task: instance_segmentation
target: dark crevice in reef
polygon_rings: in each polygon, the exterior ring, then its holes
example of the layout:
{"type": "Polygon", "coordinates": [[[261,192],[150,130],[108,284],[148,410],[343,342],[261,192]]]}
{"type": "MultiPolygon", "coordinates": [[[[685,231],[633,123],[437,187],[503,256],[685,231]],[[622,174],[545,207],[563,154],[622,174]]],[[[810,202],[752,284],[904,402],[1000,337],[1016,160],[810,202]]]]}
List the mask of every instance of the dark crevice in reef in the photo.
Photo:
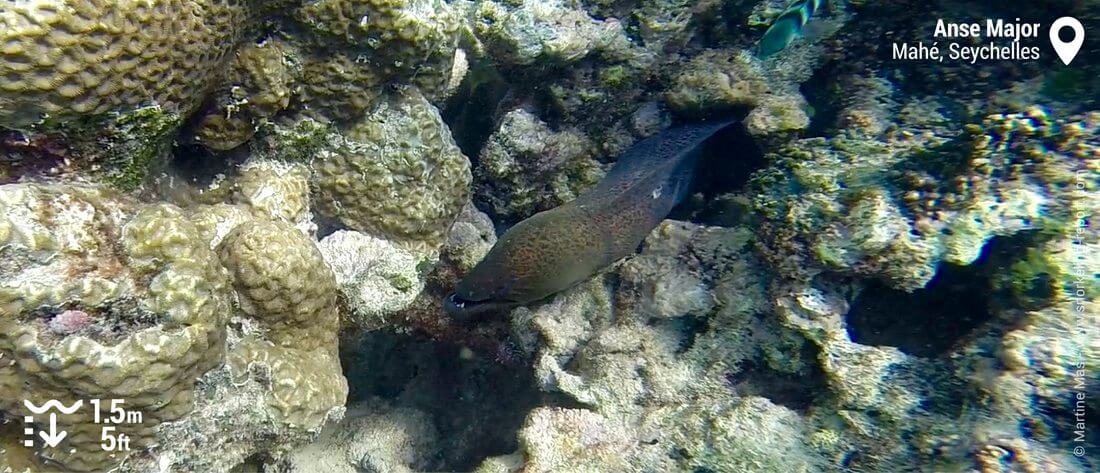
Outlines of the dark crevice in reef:
{"type": "Polygon", "coordinates": [[[238,165],[244,162],[247,155],[242,152],[215,153],[198,144],[180,144],[173,147],[172,155],[164,171],[174,179],[181,179],[198,188],[205,188],[220,176],[231,177],[236,176],[238,165]]]}
{"type": "Polygon", "coordinates": [[[946,264],[941,266],[935,277],[923,288],[910,293],[891,288],[878,281],[870,282],[853,303],[846,317],[849,335],[857,343],[868,345],[893,346],[909,354],[928,357],[933,357],[944,353],[983,322],[990,319],[987,278],[973,272],[972,268],[946,264]]]}
{"type": "Polygon", "coordinates": [[[676,350],[676,354],[682,354],[688,351],[694,346],[697,336],[706,331],[708,326],[708,317],[692,316],[683,316],[670,319],[657,321],[658,324],[671,325],[675,328],[677,333],[684,334],[679,343],[676,350]]]}
{"type": "Polygon", "coordinates": [[[752,174],[768,165],[762,150],[741,125],[733,125],[717,133],[702,146],[699,161],[688,197],[672,211],[668,218],[689,221],[711,225],[724,225],[732,218],[730,214],[740,207],[731,196],[742,191],[752,174]]]}
{"type": "Polygon", "coordinates": [[[318,215],[314,217],[314,222],[317,226],[316,237],[318,241],[322,240],[336,232],[348,229],[345,225],[336,219],[326,216],[318,215]]]}
{"type": "Polygon", "coordinates": [[[752,173],[767,165],[762,150],[742,126],[735,124],[717,133],[707,141],[701,150],[702,154],[693,184],[693,192],[702,193],[708,197],[742,189],[748,181],[752,173]]]}
{"type": "Polygon", "coordinates": [[[270,456],[264,453],[258,453],[247,458],[241,463],[231,469],[229,473],[247,473],[264,471],[264,465],[273,463],[273,461],[270,456]]]}
{"type": "Polygon", "coordinates": [[[810,123],[804,135],[808,137],[815,137],[828,136],[830,130],[834,129],[843,106],[834,99],[835,91],[830,87],[837,78],[833,73],[825,73],[827,67],[822,67],[814,72],[810,78],[799,86],[800,92],[808,103],[812,106],[809,114],[810,118],[810,123]]]}
{"type": "Polygon", "coordinates": [[[349,406],[370,398],[381,398],[396,406],[420,410],[430,417],[438,432],[437,464],[431,466],[430,471],[471,471],[486,457],[512,453],[518,448],[516,435],[528,412],[538,405],[555,404],[554,399],[547,399],[535,388],[531,366],[515,363],[508,363],[493,354],[472,353],[459,345],[406,334],[383,331],[375,331],[342,341],[341,362],[349,382],[349,406]]]}
{"type": "Polygon", "coordinates": [[[992,319],[996,308],[1003,306],[1018,306],[1021,301],[1009,299],[1025,297],[1034,302],[1050,295],[1050,280],[1038,271],[1027,281],[1015,281],[1011,279],[1026,261],[1029,250],[1043,236],[1037,232],[1024,232],[1011,237],[997,237],[988,242],[975,262],[967,266],[942,263],[935,276],[924,288],[909,293],[889,287],[879,281],[871,281],[854,301],[846,317],[849,333],[854,341],[861,344],[894,346],[909,354],[927,357],[943,355],[961,341],[968,339],[976,329],[992,319]],[[1023,293],[1015,293],[1022,286],[1026,286],[1023,293]]]}
{"type": "Polygon", "coordinates": [[[499,108],[509,94],[511,88],[498,71],[489,64],[482,61],[475,61],[470,64],[470,70],[455,94],[446,101],[442,108],[441,116],[450,129],[455,140],[461,151],[476,165],[480,151],[496,127],[498,118],[502,115],[499,108]]]}
{"type": "Polygon", "coordinates": [[[64,162],[68,153],[68,146],[60,136],[52,136],[45,134],[28,134],[21,131],[0,127],[0,184],[5,184],[17,181],[24,177],[29,178],[50,177],[64,162]]]}
{"type": "Polygon", "coordinates": [[[764,360],[749,360],[742,363],[739,371],[729,373],[725,378],[731,389],[737,396],[745,397],[754,396],[767,398],[773,403],[800,412],[806,412],[812,405],[817,395],[827,392],[825,373],[816,361],[818,348],[808,341],[803,346],[800,358],[807,361],[803,370],[795,373],[780,372],[768,366],[764,360]]]}

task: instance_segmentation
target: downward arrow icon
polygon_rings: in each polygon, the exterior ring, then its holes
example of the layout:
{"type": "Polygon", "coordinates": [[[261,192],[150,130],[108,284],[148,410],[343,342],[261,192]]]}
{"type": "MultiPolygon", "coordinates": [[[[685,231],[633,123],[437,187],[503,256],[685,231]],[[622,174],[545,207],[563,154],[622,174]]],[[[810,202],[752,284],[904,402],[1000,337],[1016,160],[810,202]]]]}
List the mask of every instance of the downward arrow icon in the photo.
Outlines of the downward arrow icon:
{"type": "Polygon", "coordinates": [[[63,430],[59,431],[57,429],[57,418],[55,413],[50,413],[50,428],[48,433],[44,430],[39,432],[39,434],[48,447],[55,447],[67,436],[67,432],[63,430]]]}

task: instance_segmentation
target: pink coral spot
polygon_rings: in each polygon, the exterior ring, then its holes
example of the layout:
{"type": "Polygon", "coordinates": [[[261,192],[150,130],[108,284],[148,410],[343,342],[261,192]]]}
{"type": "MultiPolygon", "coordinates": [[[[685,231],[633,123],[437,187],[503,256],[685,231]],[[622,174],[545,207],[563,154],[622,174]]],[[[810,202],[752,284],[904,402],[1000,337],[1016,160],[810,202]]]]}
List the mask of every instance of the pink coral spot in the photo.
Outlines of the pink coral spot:
{"type": "Polygon", "coordinates": [[[91,316],[85,312],[80,310],[66,310],[52,317],[47,324],[50,331],[62,335],[68,335],[79,331],[89,326],[92,322],[91,316]]]}

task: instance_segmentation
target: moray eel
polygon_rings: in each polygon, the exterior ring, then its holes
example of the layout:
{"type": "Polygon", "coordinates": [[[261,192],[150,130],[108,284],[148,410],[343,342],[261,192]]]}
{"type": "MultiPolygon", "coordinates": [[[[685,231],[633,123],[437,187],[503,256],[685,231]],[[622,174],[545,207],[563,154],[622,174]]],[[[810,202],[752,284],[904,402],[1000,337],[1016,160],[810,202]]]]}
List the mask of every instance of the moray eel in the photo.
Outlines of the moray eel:
{"type": "Polygon", "coordinates": [[[700,152],[700,145],[713,134],[735,121],[728,120],[695,124],[669,129],[638,143],[626,151],[601,181],[592,189],[570,202],[535,215],[516,224],[503,235],[487,254],[457,285],[455,291],[443,301],[446,312],[458,318],[505,310],[542,299],[578,284],[619,260],[634,253],[645,237],[687,194],[700,152]]]}

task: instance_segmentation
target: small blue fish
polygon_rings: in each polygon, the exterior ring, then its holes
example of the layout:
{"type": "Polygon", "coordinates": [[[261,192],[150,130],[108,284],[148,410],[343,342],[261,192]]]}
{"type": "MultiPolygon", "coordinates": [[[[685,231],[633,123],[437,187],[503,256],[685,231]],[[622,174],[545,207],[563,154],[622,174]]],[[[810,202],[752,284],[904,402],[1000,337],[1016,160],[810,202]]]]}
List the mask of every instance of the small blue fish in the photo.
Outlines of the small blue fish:
{"type": "Polygon", "coordinates": [[[789,6],[776,20],[765,33],[758,45],[757,54],[759,58],[763,59],[784,49],[797,37],[803,33],[803,28],[815,12],[822,8],[827,0],[798,0],[789,6]]]}

